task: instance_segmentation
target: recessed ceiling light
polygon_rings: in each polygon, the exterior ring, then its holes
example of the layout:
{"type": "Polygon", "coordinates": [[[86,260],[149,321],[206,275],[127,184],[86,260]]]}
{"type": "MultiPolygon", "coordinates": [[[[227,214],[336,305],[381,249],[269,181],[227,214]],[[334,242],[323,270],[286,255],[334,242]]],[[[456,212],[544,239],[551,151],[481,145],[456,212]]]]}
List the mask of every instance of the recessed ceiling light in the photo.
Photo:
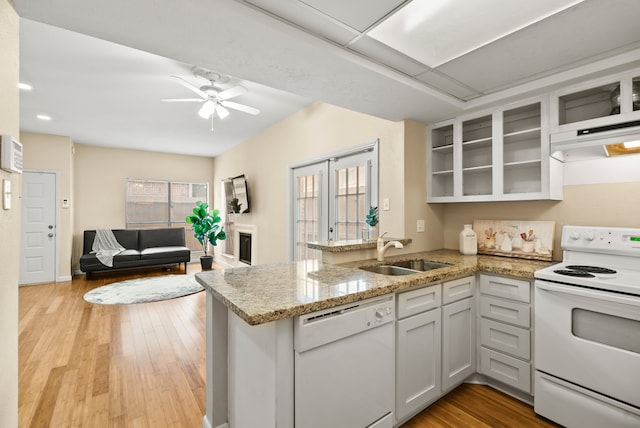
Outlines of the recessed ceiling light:
{"type": "Polygon", "coordinates": [[[45,121],[49,121],[53,119],[50,116],[42,114],[38,114],[36,117],[41,120],[45,121]]]}
{"type": "Polygon", "coordinates": [[[18,85],[18,87],[19,89],[29,91],[33,89],[32,85],[23,82],[19,82],[18,85]]]}

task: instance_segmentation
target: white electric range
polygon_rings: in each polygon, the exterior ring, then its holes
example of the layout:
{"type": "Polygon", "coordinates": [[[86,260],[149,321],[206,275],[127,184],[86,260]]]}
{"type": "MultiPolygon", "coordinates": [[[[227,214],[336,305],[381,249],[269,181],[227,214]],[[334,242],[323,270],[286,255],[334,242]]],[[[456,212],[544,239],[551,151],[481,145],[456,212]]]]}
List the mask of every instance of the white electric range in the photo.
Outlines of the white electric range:
{"type": "Polygon", "coordinates": [[[535,412],[567,427],[640,427],[640,228],[623,228],[564,226],[561,239],[563,258],[561,263],[535,272],[535,333],[534,358],[535,412]]]}

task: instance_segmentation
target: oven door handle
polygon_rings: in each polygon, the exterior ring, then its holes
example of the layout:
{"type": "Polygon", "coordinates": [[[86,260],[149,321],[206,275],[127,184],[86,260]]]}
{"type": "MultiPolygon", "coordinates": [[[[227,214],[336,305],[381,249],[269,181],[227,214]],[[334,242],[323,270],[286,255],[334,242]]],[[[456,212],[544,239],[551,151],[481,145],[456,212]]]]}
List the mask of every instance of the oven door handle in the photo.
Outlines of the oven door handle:
{"type": "Polygon", "coordinates": [[[538,289],[578,296],[621,304],[625,304],[640,307],[640,298],[621,294],[606,292],[584,288],[576,286],[571,286],[559,285],[539,280],[536,280],[535,285],[538,289]]]}

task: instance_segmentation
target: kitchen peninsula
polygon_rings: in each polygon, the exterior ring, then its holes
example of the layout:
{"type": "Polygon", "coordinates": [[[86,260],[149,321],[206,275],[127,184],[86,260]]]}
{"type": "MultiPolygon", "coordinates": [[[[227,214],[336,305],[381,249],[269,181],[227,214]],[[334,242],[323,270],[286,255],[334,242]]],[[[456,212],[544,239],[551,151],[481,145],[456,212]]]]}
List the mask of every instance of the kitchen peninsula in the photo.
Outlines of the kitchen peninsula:
{"type": "Polygon", "coordinates": [[[296,317],[380,296],[393,296],[397,293],[431,284],[472,276],[477,272],[485,272],[530,280],[536,270],[549,265],[545,262],[486,256],[463,256],[453,250],[438,250],[388,257],[388,262],[413,259],[422,259],[451,264],[451,266],[404,276],[388,276],[366,271],[358,268],[381,263],[374,260],[357,261],[338,265],[325,264],[315,261],[291,262],[204,272],[195,276],[207,291],[207,379],[206,412],[203,424],[205,428],[231,427],[238,428],[254,426],[286,428],[294,427],[294,321],[296,317]]]}

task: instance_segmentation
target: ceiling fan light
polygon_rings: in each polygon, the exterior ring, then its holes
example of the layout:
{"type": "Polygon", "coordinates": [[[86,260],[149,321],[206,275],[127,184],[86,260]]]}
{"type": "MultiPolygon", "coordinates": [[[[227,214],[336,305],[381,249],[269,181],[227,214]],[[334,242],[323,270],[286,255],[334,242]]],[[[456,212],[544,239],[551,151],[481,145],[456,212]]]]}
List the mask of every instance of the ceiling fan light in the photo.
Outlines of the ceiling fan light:
{"type": "Polygon", "coordinates": [[[230,113],[229,112],[226,108],[219,104],[216,104],[215,109],[216,112],[219,118],[222,119],[226,118],[230,113]]]}
{"type": "Polygon", "coordinates": [[[207,100],[202,106],[198,112],[199,116],[205,119],[207,119],[214,113],[215,109],[215,105],[212,100],[207,100]]]}

